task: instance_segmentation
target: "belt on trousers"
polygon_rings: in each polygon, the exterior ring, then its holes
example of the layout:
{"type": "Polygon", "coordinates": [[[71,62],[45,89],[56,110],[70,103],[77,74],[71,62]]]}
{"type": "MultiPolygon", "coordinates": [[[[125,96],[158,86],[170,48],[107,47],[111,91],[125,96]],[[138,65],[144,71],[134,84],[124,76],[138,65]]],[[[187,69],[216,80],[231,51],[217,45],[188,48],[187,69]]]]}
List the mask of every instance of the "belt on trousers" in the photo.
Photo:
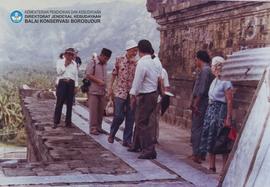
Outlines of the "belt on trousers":
{"type": "Polygon", "coordinates": [[[152,91],[154,92],[144,93],[139,93],[138,96],[140,96],[150,94],[156,93],[156,91],[152,91]]]}
{"type": "Polygon", "coordinates": [[[216,101],[209,99],[208,104],[210,105],[216,103],[223,104],[227,104],[225,102],[217,101],[216,101]]]}
{"type": "Polygon", "coordinates": [[[67,78],[63,78],[58,81],[70,82],[75,80],[67,78]]]}

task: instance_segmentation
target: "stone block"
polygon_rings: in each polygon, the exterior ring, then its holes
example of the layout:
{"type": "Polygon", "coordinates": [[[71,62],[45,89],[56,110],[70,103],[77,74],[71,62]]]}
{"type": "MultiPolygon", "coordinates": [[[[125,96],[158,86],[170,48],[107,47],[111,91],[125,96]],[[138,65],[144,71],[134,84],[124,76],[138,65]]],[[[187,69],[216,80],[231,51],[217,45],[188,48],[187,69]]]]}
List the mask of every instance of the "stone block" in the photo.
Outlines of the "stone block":
{"type": "Polygon", "coordinates": [[[7,168],[16,168],[18,164],[18,161],[16,160],[11,160],[9,161],[5,161],[0,163],[0,167],[7,168]]]}
{"type": "Polygon", "coordinates": [[[46,171],[66,171],[70,170],[70,167],[69,169],[68,164],[62,163],[57,164],[51,163],[53,164],[50,164],[43,169],[46,171]]]}
{"type": "Polygon", "coordinates": [[[35,175],[40,176],[54,176],[57,174],[51,171],[39,171],[35,173],[37,174],[35,175]]]}
{"type": "MultiPolygon", "coordinates": [[[[179,107],[185,109],[189,104],[194,81],[193,70],[196,51],[203,49],[207,50],[211,56],[220,55],[228,55],[242,48],[254,48],[268,45],[270,37],[266,32],[256,31],[257,25],[252,25],[254,29],[249,32],[254,33],[254,38],[248,38],[247,28],[247,24],[239,24],[248,21],[252,24],[253,19],[258,19],[258,14],[262,23],[262,28],[270,28],[270,23],[268,17],[267,8],[270,4],[266,2],[260,4],[255,2],[251,3],[243,2],[221,2],[210,4],[200,1],[187,1],[188,6],[183,6],[184,2],[177,2],[171,1],[164,4],[156,3],[157,11],[151,14],[161,26],[160,50],[159,52],[163,65],[168,71],[172,92],[176,95],[171,100],[171,106],[176,106],[176,108],[171,108],[170,114],[179,107]],[[230,8],[235,5],[238,6],[237,10],[230,8]],[[209,12],[204,15],[203,12],[209,12]],[[253,12],[252,16],[249,12],[253,12]],[[210,19],[214,21],[209,22],[210,19]]],[[[232,82],[236,89],[234,106],[237,110],[241,107],[243,111],[247,111],[258,84],[258,81],[244,81],[241,80],[232,82]]],[[[163,119],[170,123],[174,120],[170,117],[165,116],[163,119]]],[[[174,114],[177,116],[182,116],[182,114],[176,111],[174,114]]],[[[243,120],[244,115],[240,114],[239,121],[243,120]]],[[[189,119],[184,113],[184,118],[189,119]]]]}
{"type": "Polygon", "coordinates": [[[83,174],[87,174],[90,173],[88,168],[75,168],[74,171],[77,171],[83,174]]]}
{"type": "Polygon", "coordinates": [[[30,169],[28,168],[15,168],[17,169],[13,168],[15,169],[11,168],[3,168],[3,171],[6,176],[34,176],[37,174],[30,169]]]}
{"type": "Polygon", "coordinates": [[[71,160],[67,162],[66,162],[71,169],[80,168],[84,168],[86,166],[86,162],[83,160],[71,160]]]}
{"type": "Polygon", "coordinates": [[[187,109],[183,110],[183,118],[186,119],[191,119],[192,115],[192,111],[190,109],[187,109]]]}

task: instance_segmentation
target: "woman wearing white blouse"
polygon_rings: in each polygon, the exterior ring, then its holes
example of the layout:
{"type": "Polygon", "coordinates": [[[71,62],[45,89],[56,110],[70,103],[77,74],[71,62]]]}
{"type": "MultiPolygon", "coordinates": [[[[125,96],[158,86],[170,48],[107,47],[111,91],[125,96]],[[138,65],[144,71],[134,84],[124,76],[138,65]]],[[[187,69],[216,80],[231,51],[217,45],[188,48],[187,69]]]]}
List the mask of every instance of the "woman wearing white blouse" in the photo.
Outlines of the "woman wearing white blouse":
{"type": "MultiPolygon", "coordinates": [[[[208,152],[210,157],[209,161],[210,163],[209,169],[214,172],[216,171],[215,162],[216,154],[214,154],[213,150],[217,137],[219,131],[225,126],[231,126],[232,112],[232,101],[233,99],[232,84],[230,81],[222,80],[221,81],[220,76],[222,68],[222,64],[226,61],[221,57],[214,57],[212,60],[212,65],[211,69],[216,78],[212,81],[209,91],[209,104],[205,116],[202,133],[200,147],[200,151],[205,153],[208,152]]],[[[223,154],[223,168],[228,158],[228,153],[223,154]]]]}

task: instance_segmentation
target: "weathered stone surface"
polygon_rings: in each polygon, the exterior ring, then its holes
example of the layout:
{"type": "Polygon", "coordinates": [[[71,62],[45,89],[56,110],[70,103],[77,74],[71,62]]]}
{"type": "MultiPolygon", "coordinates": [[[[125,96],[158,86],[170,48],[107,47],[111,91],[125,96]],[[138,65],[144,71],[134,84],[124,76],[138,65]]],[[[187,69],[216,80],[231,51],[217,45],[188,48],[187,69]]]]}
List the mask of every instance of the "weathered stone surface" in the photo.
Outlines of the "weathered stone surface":
{"type": "MultiPolygon", "coordinates": [[[[156,20],[159,25],[160,37],[161,39],[159,56],[163,65],[168,72],[171,85],[171,91],[176,95],[172,99],[169,109],[162,119],[169,123],[183,127],[190,126],[190,118],[184,117],[183,112],[189,107],[189,103],[191,99],[192,88],[194,83],[194,64],[196,51],[203,49],[208,51],[211,56],[222,55],[228,55],[233,52],[248,48],[264,47],[270,45],[270,29],[269,12],[270,2],[224,1],[190,0],[174,0],[163,1],[147,0],[147,6],[148,10],[156,20]]],[[[235,110],[240,110],[239,116],[234,114],[236,123],[241,124],[258,83],[248,85],[249,81],[244,85],[236,83],[235,105],[235,110]],[[247,88],[251,91],[245,92],[247,88]]]]}
{"type": "Polygon", "coordinates": [[[14,168],[16,168],[18,164],[18,161],[16,160],[11,160],[9,161],[4,161],[0,163],[1,167],[14,168]]]}
{"type": "Polygon", "coordinates": [[[17,169],[11,168],[3,168],[3,171],[6,176],[34,176],[37,174],[29,168],[15,168],[17,169]]]}
{"type": "Polygon", "coordinates": [[[83,174],[88,174],[90,172],[88,168],[81,168],[77,167],[74,171],[78,171],[83,174]]]}
{"type": "Polygon", "coordinates": [[[50,164],[44,168],[44,170],[49,171],[66,171],[70,170],[70,169],[67,164],[65,164],[61,162],[61,163],[54,164],[50,164]]]}
{"type": "Polygon", "coordinates": [[[84,168],[87,167],[86,162],[83,160],[72,160],[67,162],[68,166],[72,169],[80,168],[84,168]]]}
{"type": "Polygon", "coordinates": [[[26,118],[26,130],[28,137],[28,162],[4,162],[0,163],[4,175],[9,176],[39,176],[72,175],[95,173],[102,174],[122,174],[127,172],[125,171],[134,172],[136,171],[134,170],[120,159],[104,148],[90,137],[79,129],[75,127],[73,128],[66,128],[61,124],[57,129],[52,129],[53,110],[51,110],[55,103],[55,100],[50,98],[42,99],[35,96],[41,91],[33,90],[27,90],[29,91],[21,90],[21,100],[24,114],[26,118]]]}
{"type": "Polygon", "coordinates": [[[56,173],[49,171],[40,171],[36,172],[36,175],[39,176],[55,176],[56,174],[56,173]]]}

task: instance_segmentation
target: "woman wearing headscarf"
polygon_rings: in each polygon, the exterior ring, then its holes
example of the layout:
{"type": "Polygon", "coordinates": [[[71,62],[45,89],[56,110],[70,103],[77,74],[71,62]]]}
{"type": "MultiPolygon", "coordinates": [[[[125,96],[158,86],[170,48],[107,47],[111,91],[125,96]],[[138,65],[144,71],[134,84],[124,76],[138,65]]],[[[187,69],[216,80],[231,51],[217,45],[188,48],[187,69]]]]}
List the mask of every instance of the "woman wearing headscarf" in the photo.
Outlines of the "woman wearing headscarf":
{"type": "MultiPolygon", "coordinates": [[[[209,95],[209,104],[205,115],[202,133],[201,139],[200,150],[205,153],[208,152],[209,154],[209,169],[215,172],[216,170],[215,163],[216,155],[213,149],[217,139],[218,134],[222,128],[226,126],[231,127],[232,111],[232,102],[233,98],[232,83],[229,81],[221,80],[221,76],[222,66],[225,61],[222,57],[217,56],[212,59],[212,63],[211,70],[215,77],[215,78],[211,84],[208,95],[209,95]]],[[[223,154],[223,168],[228,158],[228,153],[223,154]]]]}

